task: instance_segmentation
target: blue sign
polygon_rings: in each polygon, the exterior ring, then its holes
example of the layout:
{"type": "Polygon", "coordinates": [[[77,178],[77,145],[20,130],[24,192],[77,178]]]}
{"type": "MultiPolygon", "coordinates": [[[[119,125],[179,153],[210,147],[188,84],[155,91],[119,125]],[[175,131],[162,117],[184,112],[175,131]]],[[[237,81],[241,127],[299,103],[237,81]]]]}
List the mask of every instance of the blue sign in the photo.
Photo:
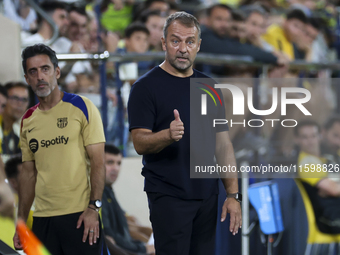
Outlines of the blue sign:
{"type": "Polygon", "coordinates": [[[263,233],[267,235],[271,234],[275,234],[283,231],[284,229],[279,198],[278,186],[277,183],[271,181],[262,182],[250,185],[248,189],[249,200],[257,212],[259,219],[261,229],[263,233]]]}

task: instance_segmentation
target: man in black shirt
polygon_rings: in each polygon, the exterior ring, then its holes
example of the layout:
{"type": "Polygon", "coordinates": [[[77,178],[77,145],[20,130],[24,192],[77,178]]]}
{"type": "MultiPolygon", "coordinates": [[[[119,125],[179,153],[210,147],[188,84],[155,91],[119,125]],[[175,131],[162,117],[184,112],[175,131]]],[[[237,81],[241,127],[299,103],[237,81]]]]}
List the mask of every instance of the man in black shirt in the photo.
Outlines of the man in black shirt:
{"type": "MultiPolygon", "coordinates": [[[[149,200],[150,216],[154,233],[156,254],[183,255],[202,255],[213,254],[214,250],[217,207],[218,179],[191,179],[190,176],[190,143],[190,133],[195,127],[190,128],[191,123],[190,102],[190,78],[210,78],[205,75],[193,69],[192,66],[201,44],[199,23],[193,16],[184,12],[178,12],[169,16],[163,29],[162,47],[165,52],[165,61],[140,78],[134,85],[131,91],[128,107],[130,130],[136,151],[143,156],[143,166],[142,174],[145,178],[145,189],[149,200]]],[[[229,165],[236,166],[233,148],[228,135],[228,125],[214,129],[215,134],[198,147],[211,149],[213,155],[216,150],[217,164],[222,165],[229,165]]],[[[222,210],[222,222],[226,219],[226,214],[230,212],[230,231],[235,235],[241,225],[241,210],[238,201],[233,198],[238,191],[238,184],[236,176],[232,174],[222,180],[229,198],[225,201],[222,210]]],[[[224,108],[220,107],[223,111],[214,113],[216,117],[224,115],[224,108]]]]}
{"type": "Polygon", "coordinates": [[[208,18],[208,27],[202,28],[202,43],[200,51],[205,53],[222,54],[230,55],[247,56],[251,56],[254,60],[254,61],[267,63],[272,64],[281,64],[277,57],[272,54],[261,49],[257,47],[247,43],[241,43],[236,39],[231,38],[229,37],[232,22],[231,17],[231,9],[227,6],[223,4],[215,4],[209,8],[207,12],[208,18]]]}

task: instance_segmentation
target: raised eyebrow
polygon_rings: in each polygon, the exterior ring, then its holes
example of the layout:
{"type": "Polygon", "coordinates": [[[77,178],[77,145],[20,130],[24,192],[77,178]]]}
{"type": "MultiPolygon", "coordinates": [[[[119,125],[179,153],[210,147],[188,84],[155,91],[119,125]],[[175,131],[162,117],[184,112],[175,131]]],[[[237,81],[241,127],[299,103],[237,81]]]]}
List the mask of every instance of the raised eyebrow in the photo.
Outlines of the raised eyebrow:
{"type": "Polygon", "coordinates": [[[193,35],[192,37],[189,37],[185,40],[196,40],[196,39],[193,35]]]}
{"type": "Polygon", "coordinates": [[[27,71],[29,72],[35,70],[36,70],[38,69],[34,67],[32,68],[31,68],[27,71]]]}
{"type": "Polygon", "coordinates": [[[182,39],[177,36],[173,34],[172,33],[171,37],[174,37],[178,39],[182,39]]]}

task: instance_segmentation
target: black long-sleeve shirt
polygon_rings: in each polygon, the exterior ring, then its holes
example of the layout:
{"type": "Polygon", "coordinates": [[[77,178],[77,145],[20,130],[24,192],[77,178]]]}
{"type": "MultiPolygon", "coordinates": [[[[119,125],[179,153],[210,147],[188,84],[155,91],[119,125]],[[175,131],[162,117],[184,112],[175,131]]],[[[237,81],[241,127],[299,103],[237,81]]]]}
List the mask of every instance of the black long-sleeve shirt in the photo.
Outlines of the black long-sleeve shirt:
{"type": "Polygon", "coordinates": [[[132,238],[129,232],[128,224],[125,215],[125,213],[120,206],[116,199],[113,191],[111,187],[105,186],[102,199],[103,203],[102,210],[102,219],[104,227],[104,231],[105,235],[111,236],[115,241],[118,246],[126,250],[137,253],[146,253],[146,249],[145,244],[141,242],[133,239],[132,238]]]}
{"type": "Polygon", "coordinates": [[[253,45],[245,43],[241,43],[235,39],[226,37],[222,38],[217,35],[211,30],[204,27],[201,34],[202,42],[200,48],[200,52],[205,53],[220,54],[244,56],[250,56],[257,62],[261,62],[271,64],[277,64],[277,57],[272,54],[261,49],[253,45]]]}

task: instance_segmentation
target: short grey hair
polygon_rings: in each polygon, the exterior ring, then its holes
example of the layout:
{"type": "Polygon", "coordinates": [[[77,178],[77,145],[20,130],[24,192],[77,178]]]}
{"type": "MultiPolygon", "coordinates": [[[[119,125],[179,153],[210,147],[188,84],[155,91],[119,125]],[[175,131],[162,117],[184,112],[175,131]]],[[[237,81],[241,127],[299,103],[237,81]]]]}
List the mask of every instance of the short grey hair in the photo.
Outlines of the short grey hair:
{"type": "Polygon", "coordinates": [[[198,37],[200,40],[201,36],[201,29],[198,21],[194,16],[183,11],[179,12],[177,12],[173,14],[172,14],[167,18],[163,28],[163,35],[165,39],[166,39],[168,31],[168,27],[175,21],[177,21],[183,25],[187,27],[196,27],[198,31],[198,37]]]}

